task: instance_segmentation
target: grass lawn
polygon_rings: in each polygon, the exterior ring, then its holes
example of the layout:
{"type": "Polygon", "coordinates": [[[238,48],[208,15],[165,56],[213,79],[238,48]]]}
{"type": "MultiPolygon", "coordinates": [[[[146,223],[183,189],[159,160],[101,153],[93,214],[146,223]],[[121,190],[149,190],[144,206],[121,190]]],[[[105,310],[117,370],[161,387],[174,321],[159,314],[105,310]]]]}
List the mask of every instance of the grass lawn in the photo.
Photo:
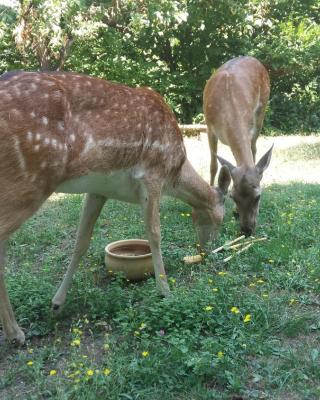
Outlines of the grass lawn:
{"type": "MultiPolygon", "coordinates": [[[[119,276],[110,281],[106,278],[103,247],[112,240],[145,236],[139,207],[112,201],[107,204],[96,226],[90,249],[80,266],[63,312],[58,319],[51,315],[50,303],[66,269],[73,247],[77,222],[82,200],[81,196],[54,197],[10,239],[8,251],[7,285],[18,321],[27,332],[27,345],[21,349],[16,349],[0,341],[0,399],[137,400],[263,399],[282,400],[315,400],[320,398],[320,201],[320,184],[284,183],[268,185],[263,191],[257,236],[267,235],[268,240],[255,245],[226,264],[221,261],[232,251],[207,256],[202,263],[185,266],[181,259],[186,255],[197,254],[197,245],[188,206],[172,199],[163,199],[161,206],[162,248],[172,293],[170,298],[162,299],[157,295],[153,278],[138,284],[130,284],[119,276]]],[[[232,216],[232,202],[228,199],[226,203],[227,215],[216,246],[237,236],[237,223],[232,216]]]]}

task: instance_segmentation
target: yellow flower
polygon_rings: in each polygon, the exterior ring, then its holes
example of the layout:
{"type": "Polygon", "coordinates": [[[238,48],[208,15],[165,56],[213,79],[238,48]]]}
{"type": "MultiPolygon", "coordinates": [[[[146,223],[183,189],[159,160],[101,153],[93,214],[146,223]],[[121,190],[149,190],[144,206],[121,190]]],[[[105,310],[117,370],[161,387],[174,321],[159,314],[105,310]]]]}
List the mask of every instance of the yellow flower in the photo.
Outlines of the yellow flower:
{"type": "Polygon", "coordinates": [[[57,374],[57,371],[55,370],[51,370],[49,374],[51,376],[53,376],[57,374]]]}
{"type": "Polygon", "coordinates": [[[71,346],[75,347],[79,347],[81,342],[80,339],[75,339],[71,342],[71,346]]]}
{"type": "Polygon", "coordinates": [[[249,287],[255,287],[256,285],[256,284],[252,282],[252,283],[249,284],[249,287]]]}
{"type": "Polygon", "coordinates": [[[148,357],[149,356],[149,352],[148,351],[144,351],[141,353],[143,357],[148,357]]]}
{"type": "Polygon", "coordinates": [[[169,281],[174,284],[175,282],[176,284],[176,279],[172,277],[171,278],[170,276],[169,281]]]}
{"type": "Polygon", "coordinates": [[[213,282],[213,280],[212,279],[208,279],[208,283],[212,284],[213,282]]]}
{"type": "Polygon", "coordinates": [[[217,353],[217,357],[220,358],[222,358],[224,356],[224,352],[220,351],[217,353]]]}
{"type": "Polygon", "coordinates": [[[238,308],[234,306],[234,307],[231,308],[230,311],[235,314],[238,314],[240,312],[238,308]]]}
{"type": "Polygon", "coordinates": [[[82,335],[83,332],[79,329],[77,328],[73,328],[73,333],[77,334],[82,335]]]}
{"type": "Polygon", "coordinates": [[[137,337],[138,335],[139,337],[140,333],[139,331],[135,331],[134,333],[137,337]]]}
{"type": "Polygon", "coordinates": [[[181,216],[184,217],[186,215],[183,213],[181,213],[181,216]]]}
{"type": "Polygon", "coordinates": [[[165,277],[165,275],[163,274],[159,274],[159,277],[162,279],[166,278],[165,277]]]}
{"type": "Polygon", "coordinates": [[[257,283],[264,283],[264,280],[263,279],[259,279],[258,278],[257,283]]]}
{"type": "Polygon", "coordinates": [[[268,263],[274,263],[274,260],[272,259],[267,260],[270,262],[268,263]]]}
{"type": "Polygon", "coordinates": [[[111,371],[110,369],[106,368],[103,370],[103,374],[106,376],[110,375],[111,371]]]}
{"type": "Polygon", "coordinates": [[[88,375],[86,376],[93,376],[94,375],[94,371],[92,369],[88,369],[90,370],[87,370],[86,374],[88,375]]]}
{"type": "Polygon", "coordinates": [[[146,327],[146,323],[141,323],[140,327],[138,328],[141,330],[142,330],[146,327]]]}
{"type": "Polygon", "coordinates": [[[110,347],[111,346],[107,343],[106,342],[103,346],[104,351],[105,350],[108,350],[110,347]]]}
{"type": "Polygon", "coordinates": [[[247,323],[251,321],[251,315],[250,314],[246,314],[243,320],[245,324],[246,323],[247,323]]]}
{"type": "Polygon", "coordinates": [[[211,306],[207,306],[203,309],[208,312],[214,309],[213,308],[212,306],[211,306]]]}
{"type": "Polygon", "coordinates": [[[263,296],[261,297],[268,298],[269,296],[269,295],[265,293],[261,295],[263,296]]]}
{"type": "Polygon", "coordinates": [[[27,349],[27,352],[30,354],[34,353],[33,352],[33,350],[34,349],[31,348],[27,349]]]}
{"type": "Polygon", "coordinates": [[[218,275],[223,276],[227,274],[228,273],[224,271],[220,271],[219,273],[218,271],[218,275]]]}
{"type": "Polygon", "coordinates": [[[220,290],[217,288],[212,288],[213,293],[214,292],[218,292],[220,290]]]}
{"type": "Polygon", "coordinates": [[[289,304],[292,305],[296,303],[298,301],[296,299],[292,298],[291,300],[290,298],[289,304]]]}
{"type": "Polygon", "coordinates": [[[33,365],[33,361],[28,361],[27,364],[28,366],[32,366],[33,365]]]}
{"type": "Polygon", "coordinates": [[[186,213],[186,216],[189,217],[190,217],[190,213],[186,213]]]}

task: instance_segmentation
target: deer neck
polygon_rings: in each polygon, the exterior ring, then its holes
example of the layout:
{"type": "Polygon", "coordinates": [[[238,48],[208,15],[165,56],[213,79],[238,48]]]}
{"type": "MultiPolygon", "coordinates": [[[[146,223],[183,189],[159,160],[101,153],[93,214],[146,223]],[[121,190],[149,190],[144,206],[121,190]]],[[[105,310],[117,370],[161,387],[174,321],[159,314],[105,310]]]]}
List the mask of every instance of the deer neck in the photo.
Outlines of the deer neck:
{"type": "Polygon", "coordinates": [[[180,174],[175,183],[165,190],[166,194],[179,199],[196,209],[207,208],[211,204],[212,196],[212,192],[211,188],[208,184],[194,169],[188,160],[186,159],[181,169],[180,174]]]}
{"type": "Polygon", "coordinates": [[[247,167],[254,167],[254,161],[252,152],[251,147],[251,142],[242,138],[240,139],[234,143],[230,144],[230,146],[238,167],[242,166],[247,167]]]}

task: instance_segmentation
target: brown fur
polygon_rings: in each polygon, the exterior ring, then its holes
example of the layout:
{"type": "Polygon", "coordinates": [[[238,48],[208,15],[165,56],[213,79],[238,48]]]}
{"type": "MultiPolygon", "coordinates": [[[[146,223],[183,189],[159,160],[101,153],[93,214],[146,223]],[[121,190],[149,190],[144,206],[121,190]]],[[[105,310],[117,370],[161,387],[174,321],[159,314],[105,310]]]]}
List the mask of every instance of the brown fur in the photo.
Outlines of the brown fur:
{"type": "MultiPolygon", "coordinates": [[[[169,290],[161,253],[160,240],[159,201],[162,193],[180,198],[193,206],[196,226],[200,241],[204,245],[215,236],[223,218],[223,202],[219,190],[212,189],[193,169],[187,160],[183,140],[174,115],[158,94],[147,88],[134,88],[74,73],[36,73],[21,72],[6,74],[0,78],[0,189],[0,315],[5,335],[8,339],[20,343],[24,342],[24,335],[15,320],[4,282],[4,255],[5,241],[25,220],[33,214],[53,191],[87,193],[77,236],[76,247],[66,274],[53,300],[54,310],[60,309],[64,302],[80,258],[87,250],[95,221],[108,197],[141,203],[146,230],[152,253],[157,286],[164,296],[169,290]]],[[[222,191],[226,193],[231,179],[228,171],[225,167],[219,184],[222,191]]]]}
{"type": "Polygon", "coordinates": [[[241,228],[246,234],[250,234],[254,231],[259,206],[260,192],[260,183],[263,172],[270,162],[271,150],[267,153],[268,157],[262,160],[255,167],[256,142],[262,127],[266,106],[269,98],[270,88],[269,76],[263,65],[253,57],[238,57],[227,62],[218,69],[207,82],[204,92],[204,109],[205,117],[208,128],[208,137],[211,154],[211,185],[213,185],[218,166],[217,161],[217,144],[219,140],[230,147],[236,161],[236,168],[225,160],[218,156],[222,164],[229,166],[234,185],[232,196],[236,203],[240,219],[241,228]]]}

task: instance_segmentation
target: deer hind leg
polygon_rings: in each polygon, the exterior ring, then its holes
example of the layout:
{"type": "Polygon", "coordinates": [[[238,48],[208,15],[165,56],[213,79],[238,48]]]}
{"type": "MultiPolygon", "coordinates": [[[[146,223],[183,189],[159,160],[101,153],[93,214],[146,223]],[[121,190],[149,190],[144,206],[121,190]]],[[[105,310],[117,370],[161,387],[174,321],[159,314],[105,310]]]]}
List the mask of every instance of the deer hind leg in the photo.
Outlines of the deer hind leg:
{"type": "Polygon", "coordinates": [[[86,252],[88,248],[95,223],[101,211],[106,199],[105,197],[92,194],[87,194],[86,196],[78,229],[75,247],[72,258],[62,282],[52,301],[52,307],[55,312],[60,311],[65,301],[68,289],[71,285],[73,276],[79,264],[80,259],[86,252]]]}
{"type": "Polygon", "coordinates": [[[152,183],[145,182],[142,188],[141,199],[141,204],[143,212],[145,227],[151,250],[156,282],[157,288],[161,295],[165,297],[171,293],[167,282],[167,278],[163,262],[161,250],[161,242],[160,223],[159,208],[162,185],[157,180],[152,183]]]}
{"type": "Polygon", "coordinates": [[[4,279],[5,257],[5,241],[0,241],[0,317],[2,324],[5,337],[11,342],[17,344],[23,344],[25,340],[25,336],[23,332],[18,325],[16,321],[12,307],[10,302],[6,288],[4,279]]]}
{"type": "Polygon", "coordinates": [[[210,170],[210,185],[213,186],[214,184],[215,177],[218,169],[217,156],[217,149],[218,141],[214,134],[213,130],[209,129],[209,126],[208,129],[208,138],[210,151],[211,155],[210,170]]]}

